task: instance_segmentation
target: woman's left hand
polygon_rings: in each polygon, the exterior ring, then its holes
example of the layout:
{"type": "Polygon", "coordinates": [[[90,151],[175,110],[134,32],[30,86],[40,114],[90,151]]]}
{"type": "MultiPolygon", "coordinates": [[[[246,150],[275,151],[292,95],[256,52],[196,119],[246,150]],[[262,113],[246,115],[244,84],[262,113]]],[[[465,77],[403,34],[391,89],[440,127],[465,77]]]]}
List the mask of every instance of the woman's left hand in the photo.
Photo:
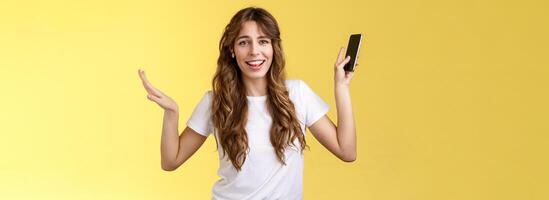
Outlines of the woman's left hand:
{"type": "MultiPolygon", "coordinates": [[[[338,85],[349,86],[353,75],[353,72],[349,72],[344,70],[344,66],[350,61],[350,56],[347,56],[344,60],[344,49],[345,48],[341,47],[340,51],[334,66],[335,66],[335,82],[336,86],[338,85]]],[[[358,63],[357,62],[355,68],[355,70],[357,65],[358,67],[358,63]]]]}

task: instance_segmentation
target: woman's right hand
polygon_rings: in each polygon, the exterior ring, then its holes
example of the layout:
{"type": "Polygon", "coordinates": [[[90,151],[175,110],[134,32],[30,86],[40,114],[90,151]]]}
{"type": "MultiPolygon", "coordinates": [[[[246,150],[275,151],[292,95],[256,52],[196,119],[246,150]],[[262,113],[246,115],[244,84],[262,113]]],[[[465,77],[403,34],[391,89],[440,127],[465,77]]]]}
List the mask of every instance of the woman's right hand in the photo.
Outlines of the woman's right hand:
{"type": "Polygon", "coordinates": [[[148,80],[143,70],[139,69],[138,71],[140,78],[142,81],[143,85],[148,93],[147,98],[152,101],[156,103],[160,106],[166,111],[171,111],[178,112],[178,106],[176,102],[172,99],[163,93],[159,90],[153,87],[151,83],[148,80]]]}

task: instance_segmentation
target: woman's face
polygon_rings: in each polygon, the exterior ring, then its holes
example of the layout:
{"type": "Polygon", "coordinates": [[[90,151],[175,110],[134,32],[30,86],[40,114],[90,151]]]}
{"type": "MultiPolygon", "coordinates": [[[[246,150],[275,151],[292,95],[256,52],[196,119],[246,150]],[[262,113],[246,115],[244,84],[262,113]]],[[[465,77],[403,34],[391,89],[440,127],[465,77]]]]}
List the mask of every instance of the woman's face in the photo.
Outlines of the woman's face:
{"type": "Polygon", "coordinates": [[[251,79],[257,79],[264,78],[270,67],[272,62],[273,53],[272,40],[263,33],[255,21],[247,21],[242,24],[242,28],[235,41],[234,48],[235,59],[236,59],[240,69],[244,76],[244,78],[251,79]]]}

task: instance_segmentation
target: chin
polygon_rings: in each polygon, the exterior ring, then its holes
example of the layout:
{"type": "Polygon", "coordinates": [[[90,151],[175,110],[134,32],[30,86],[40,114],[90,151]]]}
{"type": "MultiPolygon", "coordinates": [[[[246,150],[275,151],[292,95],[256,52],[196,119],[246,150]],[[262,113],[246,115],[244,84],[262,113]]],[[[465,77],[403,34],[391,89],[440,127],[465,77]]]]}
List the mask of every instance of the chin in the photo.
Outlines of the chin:
{"type": "Polygon", "coordinates": [[[263,72],[248,72],[244,73],[245,78],[252,79],[261,79],[266,77],[267,71],[263,72]]]}
{"type": "Polygon", "coordinates": [[[241,68],[241,71],[243,71],[243,75],[248,79],[260,79],[265,78],[266,74],[267,74],[269,69],[270,69],[270,65],[267,65],[267,67],[262,67],[261,69],[257,70],[253,70],[247,67],[243,68],[241,68]]]}

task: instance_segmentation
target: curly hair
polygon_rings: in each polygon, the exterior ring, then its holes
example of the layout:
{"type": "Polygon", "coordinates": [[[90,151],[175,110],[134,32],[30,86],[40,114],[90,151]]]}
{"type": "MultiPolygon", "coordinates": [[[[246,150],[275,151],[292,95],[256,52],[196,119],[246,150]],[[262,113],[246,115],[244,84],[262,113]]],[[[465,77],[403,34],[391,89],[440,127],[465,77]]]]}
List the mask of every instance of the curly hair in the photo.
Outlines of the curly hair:
{"type": "Polygon", "coordinates": [[[285,60],[282,48],[278,23],[272,15],[262,8],[248,7],[237,12],[225,28],[219,44],[220,54],[217,61],[217,69],[212,81],[213,98],[212,103],[212,123],[217,132],[216,143],[223,148],[223,157],[227,155],[234,167],[240,172],[249,150],[247,133],[245,129],[248,113],[248,106],[242,74],[235,59],[231,58],[231,51],[243,23],[249,21],[254,21],[272,41],[273,59],[271,66],[266,75],[267,81],[267,109],[272,118],[272,125],[270,129],[270,140],[279,161],[285,165],[284,150],[290,146],[296,146],[293,142],[297,139],[302,154],[304,148],[308,148],[293,103],[290,99],[285,83],[285,60]]]}

